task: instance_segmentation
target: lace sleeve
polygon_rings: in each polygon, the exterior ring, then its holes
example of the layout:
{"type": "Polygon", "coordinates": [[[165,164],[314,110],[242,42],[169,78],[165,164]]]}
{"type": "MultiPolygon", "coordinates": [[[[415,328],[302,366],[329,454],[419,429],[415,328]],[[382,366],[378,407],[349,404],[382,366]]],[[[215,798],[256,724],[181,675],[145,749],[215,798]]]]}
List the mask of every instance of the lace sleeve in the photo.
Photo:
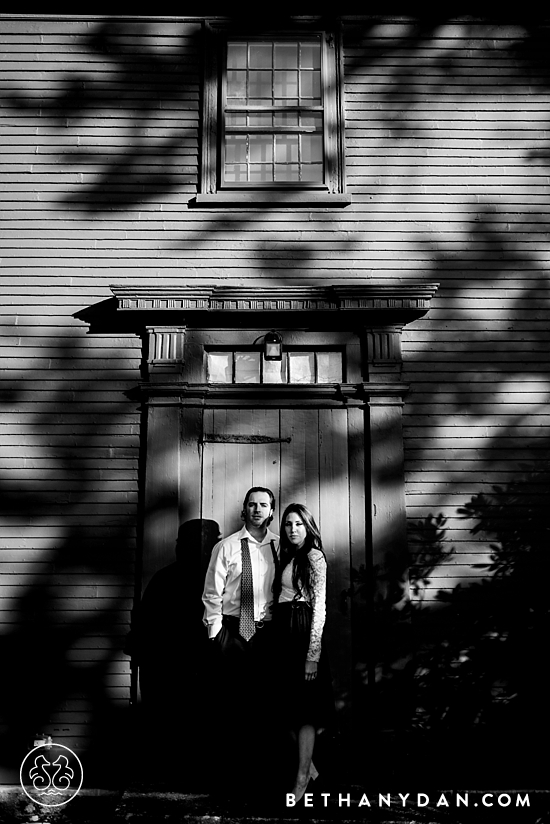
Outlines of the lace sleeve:
{"type": "Polygon", "coordinates": [[[321,654],[321,642],[326,614],[326,577],[327,566],[325,558],[322,552],[314,549],[309,552],[311,592],[312,618],[310,637],[310,642],[307,657],[307,661],[318,662],[321,654]]]}

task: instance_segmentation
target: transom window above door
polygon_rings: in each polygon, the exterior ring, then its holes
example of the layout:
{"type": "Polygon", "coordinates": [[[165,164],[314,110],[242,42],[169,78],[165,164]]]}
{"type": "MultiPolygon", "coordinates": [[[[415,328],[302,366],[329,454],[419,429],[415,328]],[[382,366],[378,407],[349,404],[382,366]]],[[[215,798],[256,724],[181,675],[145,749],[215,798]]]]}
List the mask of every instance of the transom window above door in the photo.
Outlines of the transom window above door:
{"type": "Polygon", "coordinates": [[[282,361],[266,361],[260,351],[236,351],[208,351],[207,356],[207,379],[209,383],[221,383],[225,384],[240,383],[273,384],[324,384],[341,383],[343,379],[343,360],[341,351],[296,351],[283,353],[282,361]]]}

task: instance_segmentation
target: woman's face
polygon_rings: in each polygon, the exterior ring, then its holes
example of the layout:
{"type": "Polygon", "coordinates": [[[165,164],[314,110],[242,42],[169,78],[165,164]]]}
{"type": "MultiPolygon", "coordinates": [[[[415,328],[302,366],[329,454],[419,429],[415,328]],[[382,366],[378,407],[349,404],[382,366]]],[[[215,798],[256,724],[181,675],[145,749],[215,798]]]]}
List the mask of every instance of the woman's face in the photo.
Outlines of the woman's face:
{"type": "Polygon", "coordinates": [[[306,527],[300,517],[296,512],[290,512],[286,518],[284,526],[287,537],[290,543],[297,548],[301,547],[306,539],[307,533],[306,527]]]}

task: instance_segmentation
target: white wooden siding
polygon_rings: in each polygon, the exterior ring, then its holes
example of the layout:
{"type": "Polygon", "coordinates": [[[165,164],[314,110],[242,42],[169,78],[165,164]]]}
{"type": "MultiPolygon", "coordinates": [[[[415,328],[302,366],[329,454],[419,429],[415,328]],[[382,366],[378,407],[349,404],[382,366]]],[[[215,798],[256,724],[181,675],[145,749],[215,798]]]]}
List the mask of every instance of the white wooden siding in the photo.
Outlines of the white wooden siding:
{"type": "MultiPolygon", "coordinates": [[[[550,91],[540,66],[528,71],[514,46],[526,36],[521,28],[459,21],[416,37],[413,23],[344,20],[347,180],[354,203],[345,209],[232,208],[212,210],[188,208],[198,181],[201,22],[0,19],[2,75],[9,94],[0,114],[2,257],[1,337],[4,396],[0,426],[3,499],[26,501],[2,517],[1,615],[8,633],[17,625],[19,599],[29,588],[44,587],[50,607],[47,618],[52,628],[104,612],[108,624],[77,639],[71,656],[92,666],[105,661],[105,692],[110,701],[128,701],[129,661],[120,651],[131,602],[138,494],[139,410],[125,393],[139,381],[140,343],[133,335],[90,335],[75,313],[110,297],[109,284],[253,283],[260,277],[263,284],[347,281],[362,278],[440,281],[430,315],[405,329],[403,379],[412,387],[404,410],[408,514],[412,521],[442,512],[449,518],[447,542],[458,553],[432,577],[434,591],[482,573],[471,562],[486,556],[486,547],[455,512],[476,493],[520,475],[522,462],[538,462],[548,445],[550,365],[548,359],[549,168],[544,154],[550,141],[550,91]],[[71,108],[61,110],[58,98],[72,83],[77,91],[71,108]],[[110,39],[110,50],[98,52],[96,35],[102,30],[110,39]],[[84,546],[90,569],[81,569],[78,552],[84,546]],[[153,67],[169,67],[155,86],[153,67]]],[[[91,707],[79,696],[69,696],[51,718],[73,742],[85,735],[91,707]]]]}

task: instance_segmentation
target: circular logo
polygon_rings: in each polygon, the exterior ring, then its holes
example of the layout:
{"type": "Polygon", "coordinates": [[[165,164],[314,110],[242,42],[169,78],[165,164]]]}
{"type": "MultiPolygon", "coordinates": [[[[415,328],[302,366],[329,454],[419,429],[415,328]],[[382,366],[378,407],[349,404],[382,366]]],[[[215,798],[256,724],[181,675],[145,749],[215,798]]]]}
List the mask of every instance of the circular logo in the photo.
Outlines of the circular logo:
{"type": "Polygon", "coordinates": [[[27,796],[34,802],[46,807],[59,807],[71,801],[78,793],[81,788],[83,780],[83,768],[78,756],[69,748],[63,745],[54,743],[47,743],[38,746],[31,750],[23,760],[20,770],[20,783],[27,796]]]}

